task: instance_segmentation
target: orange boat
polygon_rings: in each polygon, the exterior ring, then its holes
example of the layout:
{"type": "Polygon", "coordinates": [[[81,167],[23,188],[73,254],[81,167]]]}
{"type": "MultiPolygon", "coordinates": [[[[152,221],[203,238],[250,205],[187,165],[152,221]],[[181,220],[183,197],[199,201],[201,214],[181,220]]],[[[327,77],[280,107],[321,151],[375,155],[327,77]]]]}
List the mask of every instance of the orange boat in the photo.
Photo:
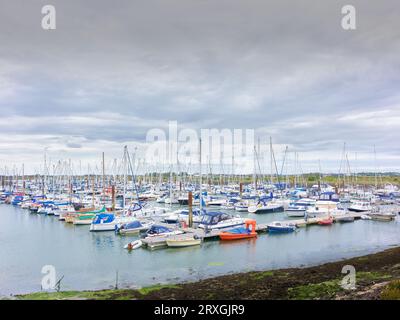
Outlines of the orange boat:
{"type": "Polygon", "coordinates": [[[318,222],[319,225],[331,225],[333,222],[333,218],[331,217],[329,217],[325,219],[318,222]]]}
{"type": "Polygon", "coordinates": [[[241,227],[232,229],[228,231],[221,232],[219,235],[221,240],[234,240],[251,238],[255,238],[257,237],[256,226],[256,221],[254,220],[250,220],[250,219],[245,221],[245,227],[241,227]]]}

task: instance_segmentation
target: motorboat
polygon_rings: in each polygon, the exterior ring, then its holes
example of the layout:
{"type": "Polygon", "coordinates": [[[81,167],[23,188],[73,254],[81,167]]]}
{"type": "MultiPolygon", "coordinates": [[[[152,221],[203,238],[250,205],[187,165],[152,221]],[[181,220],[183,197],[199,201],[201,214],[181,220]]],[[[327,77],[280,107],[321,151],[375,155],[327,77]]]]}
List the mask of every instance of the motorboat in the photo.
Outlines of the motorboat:
{"type": "Polygon", "coordinates": [[[72,212],[75,211],[74,207],[72,205],[68,204],[64,205],[63,204],[59,204],[54,208],[53,209],[53,214],[56,216],[60,217],[60,215],[65,214],[68,212],[72,212]]]}
{"type": "MultiPolygon", "coordinates": [[[[182,210],[177,210],[168,215],[164,217],[163,216],[163,221],[167,223],[179,223],[177,222],[183,221],[187,223],[189,222],[189,210],[187,209],[180,209],[182,210]]],[[[196,208],[192,210],[193,218],[193,222],[196,223],[200,223],[202,218],[202,214],[200,210],[196,208]]]]}
{"type": "Polygon", "coordinates": [[[15,195],[12,200],[11,203],[11,204],[15,206],[20,204],[24,199],[24,196],[22,195],[15,195]]]}
{"type": "Polygon", "coordinates": [[[357,212],[368,212],[372,210],[372,207],[370,203],[369,202],[361,201],[357,201],[353,203],[348,207],[349,212],[350,211],[357,212]]]}
{"type": "Polygon", "coordinates": [[[238,216],[233,216],[227,213],[219,212],[214,212],[208,211],[210,212],[204,212],[199,227],[200,228],[208,230],[217,229],[222,229],[231,228],[239,226],[243,226],[246,220],[238,216]]]}
{"type": "Polygon", "coordinates": [[[242,212],[248,212],[248,208],[249,206],[248,202],[244,201],[240,201],[236,203],[235,202],[234,207],[235,211],[242,212]]]}
{"type": "Polygon", "coordinates": [[[310,206],[306,209],[306,213],[308,217],[312,217],[332,215],[340,214],[341,215],[345,213],[343,206],[342,208],[336,194],[332,192],[326,192],[321,195],[318,201],[316,201],[314,206],[310,206]]]}
{"type": "Polygon", "coordinates": [[[137,234],[143,231],[146,231],[151,228],[155,221],[137,220],[131,222],[119,225],[115,225],[115,229],[116,233],[123,235],[126,235],[137,234]]]}
{"type": "Polygon", "coordinates": [[[148,231],[147,231],[143,237],[145,238],[149,238],[161,236],[169,236],[181,234],[185,233],[183,231],[170,228],[161,225],[155,224],[154,223],[148,231]]]}
{"type": "Polygon", "coordinates": [[[167,204],[179,204],[179,203],[178,199],[173,196],[171,197],[167,197],[164,199],[164,203],[167,204]]]}
{"type": "Polygon", "coordinates": [[[138,218],[152,218],[159,217],[161,218],[168,214],[169,214],[169,209],[165,208],[166,207],[150,206],[146,204],[148,203],[132,203],[129,207],[124,213],[126,216],[130,216],[138,218]]]}
{"type": "Polygon", "coordinates": [[[218,206],[225,205],[226,203],[226,199],[221,197],[213,197],[211,196],[206,200],[207,206],[218,206]]]}
{"type": "Polygon", "coordinates": [[[117,225],[122,224],[126,224],[132,222],[137,221],[136,217],[128,216],[118,216],[117,217],[115,213],[99,213],[101,214],[96,214],[96,215],[93,219],[90,226],[90,231],[114,231],[117,225]]]}
{"type": "Polygon", "coordinates": [[[268,232],[277,233],[287,233],[295,231],[297,227],[296,226],[295,224],[291,223],[287,223],[275,221],[267,225],[267,228],[268,232]]]}
{"type": "Polygon", "coordinates": [[[249,206],[248,208],[248,212],[251,213],[258,214],[267,213],[282,212],[284,211],[284,207],[282,204],[273,202],[268,202],[260,201],[255,205],[249,206]]]}
{"type": "Polygon", "coordinates": [[[255,238],[257,237],[256,226],[256,221],[251,219],[252,220],[249,219],[245,221],[245,226],[243,227],[239,227],[224,231],[219,234],[220,239],[223,240],[237,240],[242,239],[255,238]]]}
{"type": "Polygon", "coordinates": [[[291,202],[287,208],[286,211],[288,217],[303,217],[305,214],[306,210],[310,207],[315,206],[316,200],[314,199],[303,198],[295,201],[291,202]]]}
{"type": "Polygon", "coordinates": [[[115,230],[115,215],[112,213],[99,213],[101,214],[96,214],[92,221],[90,225],[90,231],[108,231],[115,230]]]}

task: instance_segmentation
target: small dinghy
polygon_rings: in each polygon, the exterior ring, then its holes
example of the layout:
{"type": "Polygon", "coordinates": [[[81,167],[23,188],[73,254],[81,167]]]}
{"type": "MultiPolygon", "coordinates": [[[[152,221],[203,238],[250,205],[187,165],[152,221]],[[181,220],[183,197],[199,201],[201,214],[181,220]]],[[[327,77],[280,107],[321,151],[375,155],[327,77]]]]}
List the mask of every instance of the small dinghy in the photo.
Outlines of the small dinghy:
{"type": "Polygon", "coordinates": [[[257,237],[256,226],[256,221],[254,220],[246,220],[245,223],[245,227],[240,227],[225,231],[221,232],[219,236],[221,240],[237,240],[242,239],[255,238],[257,237]]]}
{"type": "Polygon", "coordinates": [[[362,215],[359,217],[363,220],[371,220],[372,218],[368,215],[362,215]]]}
{"type": "Polygon", "coordinates": [[[138,240],[131,242],[125,245],[124,248],[124,249],[133,250],[140,248],[142,245],[143,244],[141,240],[138,240]]]}
{"type": "Polygon", "coordinates": [[[186,247],[200,245],[201,243],[201,239],[195,236],[191,237],[181,236],[174,236],[167,238],[166,242],[168,247],[172,247],[176,248],[181,247],[186,247]]]}
{"type": "Polygon", "coordinates": [[[394,220],[396,216],[394,213],[390,212],[377,212],[375,213],[369,213],[369,217],[370,216],[372,220],[383,221],[390,221],[394,220]]]}
{"type": "Polygon", "coordinates": [[[318,225],[326,226],[328,225],[332,225],[333,223],[333,219],[332,217],[328,217],[328,218],[322,220],[318,222],[318,225]]]}
{"type": "Polygon", "coordinates": [[[336,222],[345,223],[350,222],[354,222],[355,218],[352,216],[343,216],[341,217],[336,217],[335,220],[336,222]]]}

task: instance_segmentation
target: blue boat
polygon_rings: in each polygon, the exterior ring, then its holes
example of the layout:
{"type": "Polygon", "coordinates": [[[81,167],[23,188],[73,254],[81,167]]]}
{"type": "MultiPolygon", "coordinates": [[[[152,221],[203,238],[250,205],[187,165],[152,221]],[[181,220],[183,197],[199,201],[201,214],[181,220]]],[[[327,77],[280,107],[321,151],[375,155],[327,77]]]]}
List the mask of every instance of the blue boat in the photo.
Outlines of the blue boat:
{"type": "Polygon", "coordinates": [[[155,223],[152,221],[141,221],[138,220],[124,224],[115,226],[115,232],[122,235],[132,234],[136,234],[142,231],[145,231],[151,228],[151,226],[155,223]]]}
{"type": "Polygon", "coordinates": [[[91,223],[90,227],[90,231],[111,231],[115,230],[115,215],[112,213],[98,213],[100,214],[96,214],[91,223]]]}
{"type": "Polygon", "coordinates": [[[23,196],[21,195],[18,195],[14,196],[14,197],[11,203],[13,205],[17,205],[23,201],[23,196]]]}
{"type": "Polygon", "coordinates": [[[173,230],[172,228],[168,228],[164,226],[158,225],[152,225],[150,229],[146,232],[144,236],[145,238],[149,237],[164,236],[171,235],[182,234],[183,232],[179,230],[173,230]]]}
{"type": "Polygon", "coordinates": [[[279,222],[273,222],[267,225],[267,227],[268,231],[274,233],[287,233],[292,232],[296,230],[296,226],[294,224],[288,223],[287,224],[279,222]]]}

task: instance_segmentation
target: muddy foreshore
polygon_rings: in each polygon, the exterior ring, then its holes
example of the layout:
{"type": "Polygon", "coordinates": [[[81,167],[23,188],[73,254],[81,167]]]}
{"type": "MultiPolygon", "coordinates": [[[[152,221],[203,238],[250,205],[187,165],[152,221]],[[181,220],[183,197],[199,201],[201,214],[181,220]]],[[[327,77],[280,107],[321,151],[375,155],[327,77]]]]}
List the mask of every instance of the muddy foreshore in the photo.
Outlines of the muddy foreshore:
{"type": "Polygon", "coordinates": [[[266,271],[248,272],[216,277],[195,282],[172,285],[160,285],[139,289],[128,289],[89,291],[69,291],[50,293],[41,292],[15,296],[18,299],[148,299],[157,300],[178,299],[182,300],[195,299],[227,299],[231,300],[250,299],[380,299],[400,299],[400,246],[385,251],[360,257],[304,268],[294,268],[266,271]],[[341,273],[344,265],[353,265],[356,271],[356,288],[352,290],[346,290],[342,288],[341,281],[346,274],[341,273]]]}

